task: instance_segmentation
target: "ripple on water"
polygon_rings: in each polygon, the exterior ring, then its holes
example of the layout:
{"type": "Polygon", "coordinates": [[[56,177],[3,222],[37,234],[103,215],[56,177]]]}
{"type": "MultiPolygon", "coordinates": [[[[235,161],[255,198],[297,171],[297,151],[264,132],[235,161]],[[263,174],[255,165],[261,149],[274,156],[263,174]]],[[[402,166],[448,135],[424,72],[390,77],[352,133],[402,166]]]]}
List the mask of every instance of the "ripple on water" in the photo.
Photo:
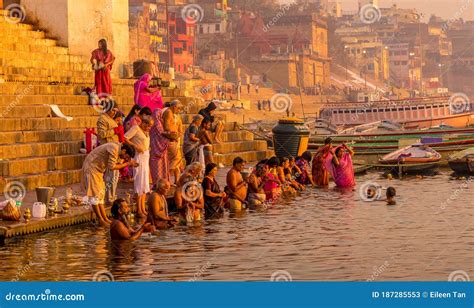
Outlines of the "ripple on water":
{"type": "Polygon", "coordinates": [[[0,249],[3,270],[0,274],[1,280],[11,280],[31,261],[19,280],[91,280],[98,271],[106,270],[113,274],[115,280],[269,280],[274,272],[281,270],[288,272],[293,280],[368,280],[376,270],[378,280],[445,280],[453,270],[463,270],[473,277],[472,249],[474,245],[473,210],[474,191],[472,182],[452,179],[448,171],[443,171],[436,175],[424,178],[408,177],[389,181],[375,172],[357,178],[358,185],[355,190],[343,191],[332,188],[309,190],[291,200],[262,212],[253,212],[236,216],[227,215],[221,220],[209,222],[200,227],[187,228],[182,227],[145,236],[136,242],[126,243],[111,243],[106,230],[89,225],[85,225],[12,240],[0,249]],[[387,207],[384,202],[363,202],[360,198],[358,188],[367,181],[376,182],[384,187],[393,186],[397,188],[397,206],[387,207]]]}

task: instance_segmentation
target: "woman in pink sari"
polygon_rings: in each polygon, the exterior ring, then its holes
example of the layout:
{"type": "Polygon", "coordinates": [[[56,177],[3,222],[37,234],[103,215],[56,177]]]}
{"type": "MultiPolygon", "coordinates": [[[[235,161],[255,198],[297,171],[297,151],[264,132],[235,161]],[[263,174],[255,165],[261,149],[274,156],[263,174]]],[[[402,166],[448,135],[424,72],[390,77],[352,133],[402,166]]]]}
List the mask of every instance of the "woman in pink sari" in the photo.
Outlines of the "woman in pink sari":
{"type": "Polygon", "coordinates": [[[157,109],[163,109],[163,100],[159,88],[150,87],[149,83],[152,78],[150,74],[146,73],[136,82],[134,86],[135,94],[134,99],[135,103],[141,107],[149,107],[153,113],[157,109]]]}
{"type": "Polygon", "coordinates": [[[162,109],[156,109],[153,113],[154,124],[150,131],[151,144],[150,163],[150,171],[152,178],[153,186],[161,179],[170,180],[168,165],[169,165],[167,151],[169,139],[165,137],[166,132],[164,130],[162,122],[162,109]]]}
{"type": "Polygon", "coordinates": [[[93,50],[90,60],[95,71],[95,86],[96,92],[99,96],[104,96],[112,94],[112,81],[111,77],[110,72],[112,68],[115,58],[107,47],[107,42],[105,39],[101,39],[98,44],[98,49],[93,50]]]}
{"type": "Polygon", "coordinates": [[[337,186],[343,188],[347,188],[355,186],[355,180],[352,159],[353,154],[354,156],[354,151],[350,148],[344,144],[339,146],[333,151],[328,155],[325,161],[325,166],[331,175],[335,182],[337,186]]]}

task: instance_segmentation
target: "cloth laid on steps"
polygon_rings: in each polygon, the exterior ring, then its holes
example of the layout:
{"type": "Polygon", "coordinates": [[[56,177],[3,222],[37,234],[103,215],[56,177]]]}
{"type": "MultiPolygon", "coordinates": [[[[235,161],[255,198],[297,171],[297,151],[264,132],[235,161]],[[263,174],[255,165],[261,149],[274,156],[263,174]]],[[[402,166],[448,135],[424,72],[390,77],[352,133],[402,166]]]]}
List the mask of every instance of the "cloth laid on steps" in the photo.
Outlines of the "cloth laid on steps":
{"type": "Polygon", "coordinates": [[[47,106],[50,107],[53,116],[58,117],[64,119],[69,122],[73,120],[73,117],[68,116],[64,115],[62,111],[60,109],[58,105],[50,105],[46,104],[43,106],[47,106]]]}

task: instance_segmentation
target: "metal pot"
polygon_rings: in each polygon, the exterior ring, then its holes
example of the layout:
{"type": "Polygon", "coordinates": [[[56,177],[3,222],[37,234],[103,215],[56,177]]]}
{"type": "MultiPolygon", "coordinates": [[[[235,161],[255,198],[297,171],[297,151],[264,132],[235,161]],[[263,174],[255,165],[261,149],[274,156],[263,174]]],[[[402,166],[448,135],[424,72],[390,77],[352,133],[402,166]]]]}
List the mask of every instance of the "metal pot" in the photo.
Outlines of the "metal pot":
{"type": "Polygon", "coordinates": [[[39,187],[37,188],[36,189],[37,201],[42,203],[46,205],[49,205],[51,199],[54,195],[55,191],[55,188],[51,187],[39,187]]]}

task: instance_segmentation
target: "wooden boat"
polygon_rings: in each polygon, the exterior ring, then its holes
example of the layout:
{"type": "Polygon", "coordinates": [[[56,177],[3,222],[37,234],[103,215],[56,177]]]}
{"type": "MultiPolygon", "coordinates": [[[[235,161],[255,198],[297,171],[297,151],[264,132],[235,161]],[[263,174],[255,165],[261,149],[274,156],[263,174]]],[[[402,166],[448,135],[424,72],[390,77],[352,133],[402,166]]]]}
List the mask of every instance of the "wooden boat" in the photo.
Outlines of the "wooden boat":
{"type": "Polygon", "coordinates": [[[426,97],[398,100],[386,100],[366,102],[346,102],[328,103],[323,106],[320,111],[320,117],[335,125],[355,126],[378,121],[389,120],[400,124],[407,128],[428,128],[437,125],[449,125],[455,127],[464,127],[474,123],[474,112],[471,112],[472,108],[467,108],[461,112],[452,109],[450,105],[450,98],[445,95],[440,97],[426,97]]]}
{"type": "Polygon", "coordinates": [[[382,165],[387,165],[387,167],[394,168],[398,167],[402,172],[419,171],[423,171],[431,169],[437,166],[441,159],[441,155],[430,147],[420,144],[414,144],[416,145],[408,146],[388,154],[382,157],[379,161],[382,165]]]}
{"type": "Polygon", "coordinates": [[[462,174],[474,174],[474,146],[463,151],[456,153],[452,155],[448,158],[448,163],[450,167],[455,173],[462,174]]]}
{"type": "Polygon", "coordinates": [[[439,128],[430,129],[424,130],[409,130],[401,132],[374,133],[358,134],[336,135],[332,135],[316,136],[311,138],[310,142],[323,142],[325,138],[330,137],[335,141],[348,142],[358,140],[369,140],[372,142],[377,142],[374,140],[381,140],[378,142],[382,142],[386,140],[391,141],[394,139],[400,139],[408,137],[422,137],[448,135],[457,135],[461,136],[474,134],[474,127],[469,127],[457,129],[445,128],[441,127],[439,128]]]}

